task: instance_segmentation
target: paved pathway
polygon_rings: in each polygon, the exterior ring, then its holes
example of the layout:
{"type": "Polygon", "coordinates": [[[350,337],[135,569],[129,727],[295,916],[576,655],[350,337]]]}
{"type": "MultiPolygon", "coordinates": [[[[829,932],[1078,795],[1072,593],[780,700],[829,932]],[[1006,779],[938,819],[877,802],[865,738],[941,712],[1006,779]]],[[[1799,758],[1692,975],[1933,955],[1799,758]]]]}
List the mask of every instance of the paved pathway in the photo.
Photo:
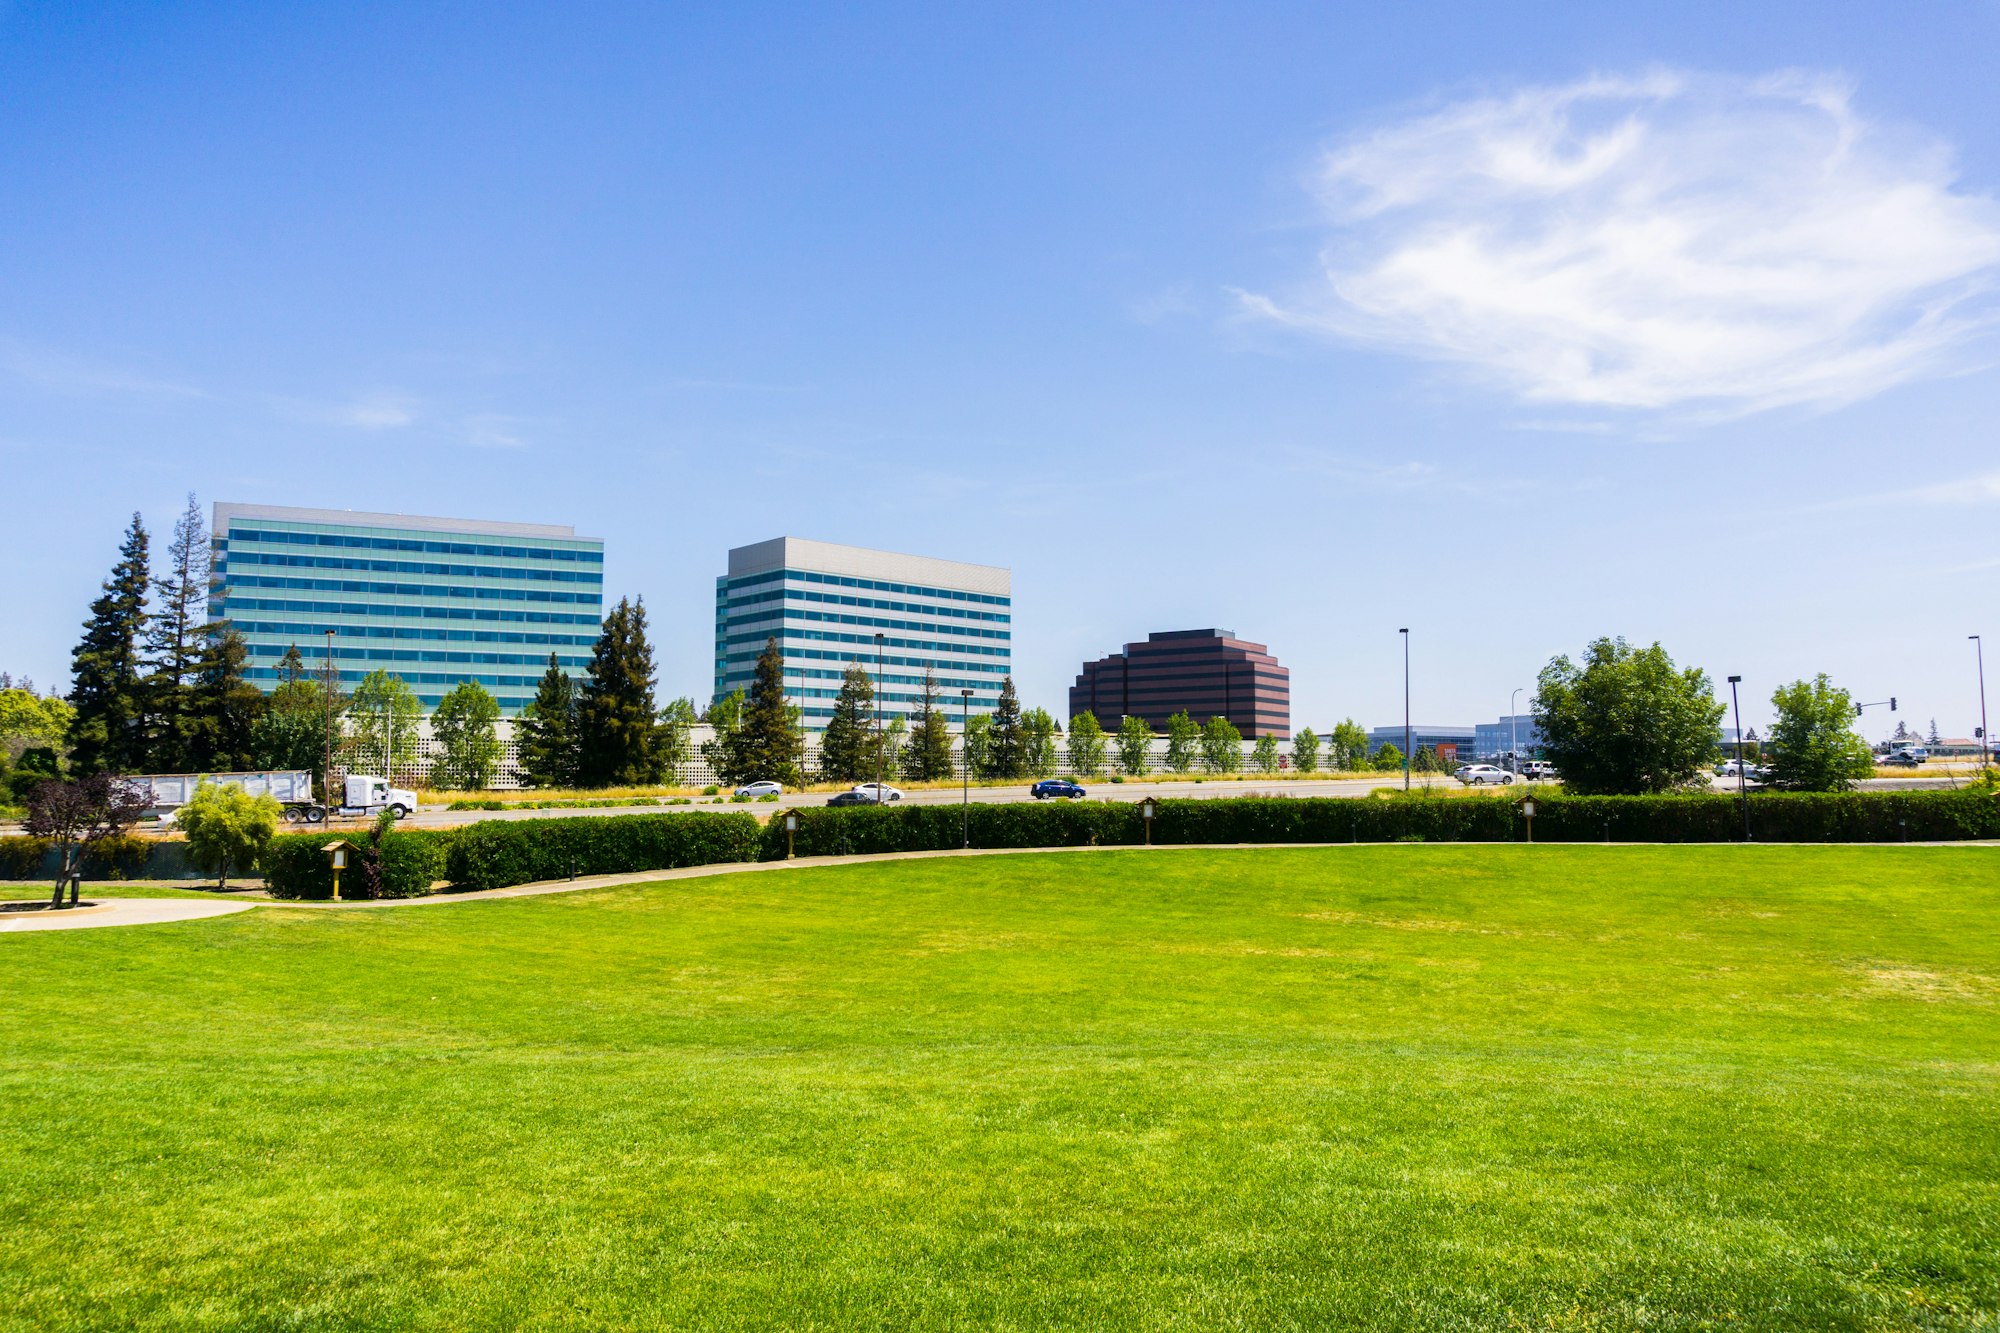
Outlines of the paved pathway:
{"type": "Polygon", "coordinates": [[[112,899],[98,898],[92,907],[40,912],[0,914],[0,933],[88,928],[165,923],[219,916],[247,910],[256,903],[243,901],[206,901],[194,899],[112,899]]]}

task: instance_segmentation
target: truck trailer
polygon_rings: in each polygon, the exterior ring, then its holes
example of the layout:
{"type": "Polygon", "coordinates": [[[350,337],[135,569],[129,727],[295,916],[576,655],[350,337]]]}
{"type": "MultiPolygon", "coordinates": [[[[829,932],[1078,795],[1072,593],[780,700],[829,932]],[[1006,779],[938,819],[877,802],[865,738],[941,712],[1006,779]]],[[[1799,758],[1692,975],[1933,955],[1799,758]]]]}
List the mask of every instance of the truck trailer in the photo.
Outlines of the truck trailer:
{"type": "MultiPolygon", "coordinates": [[[[180,807],[188,802],[202,783],[241,787],[252,795],[268,794],[279,802],[286,822],[324,822],[329,812],[313,798],[313,777],[308,771],[270,771],[264,772],[125,776],[120,781],[138,792],[147,803],[147,813],[158,816],[163,827],[172,825],[180,807]]],[[[415,792],[393,788],[385,777],[349,774],[344,781],[342,806],[332,813],[346,817],[365,816],[389,808],[398,820],[418,810],[415,792]]]]}

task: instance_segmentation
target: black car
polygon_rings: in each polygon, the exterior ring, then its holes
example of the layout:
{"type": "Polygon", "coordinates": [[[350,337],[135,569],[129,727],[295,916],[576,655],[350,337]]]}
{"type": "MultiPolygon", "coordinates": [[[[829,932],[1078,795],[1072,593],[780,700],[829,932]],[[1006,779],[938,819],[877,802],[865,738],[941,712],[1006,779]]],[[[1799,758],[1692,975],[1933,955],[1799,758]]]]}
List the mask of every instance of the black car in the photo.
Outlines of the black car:
{"type": "Polygon", "coordinates": [[[846,791],[834,794],[827,802],[829,807],[837,807],[878,804],[877,798],[871,793],[855,791],[846,791]]]}
{"type": "Polygon", "coordinates": [[[1038,800],[1053,798],[1082,799],[1086,794],[1085,788],[1075,782],[1064,779],[1044,779],[1034,784],[1031,790],[1033,797],[1038,800]]]}

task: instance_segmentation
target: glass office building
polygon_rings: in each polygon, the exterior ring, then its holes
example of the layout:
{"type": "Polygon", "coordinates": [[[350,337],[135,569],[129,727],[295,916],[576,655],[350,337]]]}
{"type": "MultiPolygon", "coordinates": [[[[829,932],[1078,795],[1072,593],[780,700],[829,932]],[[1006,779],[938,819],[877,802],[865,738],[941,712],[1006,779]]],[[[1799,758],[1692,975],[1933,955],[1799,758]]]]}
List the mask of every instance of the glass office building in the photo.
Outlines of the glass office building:
{"type": "Polygon", "coordinates": [[[955,728],[961,713],[961,690],[971,688],[970,713],[991,712],[1011,667],[1011,575],[1007,569],[784,537],[729,551],[727,574],[717,579],[713,689],[716,699],[751,685],[758,655],[774,636],[783,654],[787,695],[801,707],[807,729],[824,730],[846,666],[859,661],[875,680],[885,717],[907,716],[916,706],[927,670],[934,672],[941,703],[955,728]]]}
{"type": "Polygon", "coordinates": [[[603,542],[577,536],[572,527],[219,503],[213,507],[212,618],[228,620],[249,644],[248,678],[267,692],[277,684],[281,659],[296,644],[312,672],[322,671],[329,644],[342,687],[350,689],[379,668],[405,679],[429,711],[460,681],[479,681],[511,717],[531,702],[552,651],[569,675],[583,677],[603,611],[603,542]]]}
{"type": "Polygon", "coordinates": [[[1477,724],[1475,746],[1478,757],[1482,759],[1498,758],[1512,752],[1525,759],[1537,758],[1542,741],[1541,733],[1532,715],[1514,715],[1500,718],[1497,722],[1477,724]]]}
{"type": "MultiPolygon", "coordinates": [[[[1442,759],[1455,764],[1472,761],[1475,752],[1476,730],[1473,726],[1413,724],[1408,731],[1409,748],[1406,757],[1414,755],[1415,751],[1426,746],[1432,746],[1442,759]]],[[[1384,745],[1393,745],[1400,751],[1404,750],[1406,734],[1404,726],[1400,723],[1368,729],[1367,737],[1370,756],[1378,754],[1384,745]]]]}

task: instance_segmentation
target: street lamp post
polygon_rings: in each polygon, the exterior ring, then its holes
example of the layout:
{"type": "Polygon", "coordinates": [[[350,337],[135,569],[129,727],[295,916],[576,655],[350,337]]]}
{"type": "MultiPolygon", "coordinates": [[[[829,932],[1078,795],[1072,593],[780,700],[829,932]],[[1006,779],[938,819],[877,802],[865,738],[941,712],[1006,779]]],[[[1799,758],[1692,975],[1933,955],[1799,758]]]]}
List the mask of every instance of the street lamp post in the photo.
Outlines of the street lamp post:
{"type": "Polygon", "coordinates": [[[1987,717],[1984,689],[1983,660],[1983,642],[1980,635],[1968,635],[1970,640],[1975,642],[1978,666],[1980,710],[1981,717],[1979,743],[1982,771],[1988,766],[1991,740],[1987,717]]]}
{"type": "Polygon", "coordinates": [[[331,627],[325,630],[326,647],[323,695],[325,734],[325,760],[322,782],[323,804],[329,818],[335,807],[331,785],[333,744],[333,704],[337,678],[335,673],[333,657],[333,641],[336,631],[331,627]]]}
{"type": "Polygon", "coordinates": [[[962,703],[961,734],[962,800],[962,848],[969,850],[969,776],[970,764],[969,741],[969,702],[973,692],[969,687],[960,690],[962,703]]]}
{"type": "Polygon", "coordinates": [[[1403,749],[1404,789],[1407,793],[1410,788],[1411,744],[1412,737],[1410,715],[1409,628],[1399,628],[1399,632],[1403,637],[1405,676],[1405,745],[1403,749]]]}
{"type": "Polygon", "coordinates": [[[1510,696],[1509,720],[1510,740],[1510,771],[1518,771],[1519,762],[1518,745],[1518,729],[1516,724],[1518,695],[1523,691],[1517,687],[1510,696]]]}
{"type": "Polygon", "coordinates": [[[885,738],[883,726],[883,692],[884,688],[883,663],[884,633],[877,631],[874,636],[878,652],[875,695],[877,731],[877,781],[875,789],[875,799],[878,804],[883,803],[884,793],[883,785],[885,750],[885,738]]]}
{"type": "Polygon", "coordinates": [[[1751,841],[1751,832],[1743,744],[1744,736],[1741,721],[1738,688],[1741,675],[1731,675],[1727,678],[1732,688],[1732,708],[1735,720],[1737,737],[1736,745],[1739,786],[1739,796],[1742,808],[1745,842],[1751,841]]]}

